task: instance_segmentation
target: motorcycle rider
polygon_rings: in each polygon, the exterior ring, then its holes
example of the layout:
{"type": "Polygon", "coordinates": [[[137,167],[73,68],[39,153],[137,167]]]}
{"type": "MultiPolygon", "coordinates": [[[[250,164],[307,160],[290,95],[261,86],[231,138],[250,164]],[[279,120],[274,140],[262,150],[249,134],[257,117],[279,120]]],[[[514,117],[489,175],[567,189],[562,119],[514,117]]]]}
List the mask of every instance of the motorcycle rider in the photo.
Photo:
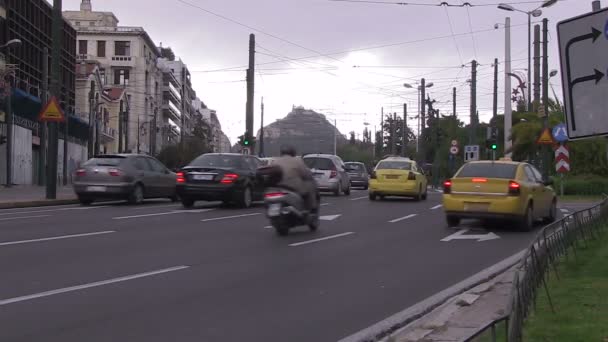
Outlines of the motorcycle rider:
{"type": "Polygon", "coordinates": [[[295,148],[289,145],[282,145],[280,151],[281,156],[277,159],[273,165],[281,168],[282,172],[282,179],[278,184],[299,194],[303,198],[306,209],[310,212],[318,207],[318,190],[314,179],[311,172],[302,159],[296,156],[296,152],[295,148]]]}

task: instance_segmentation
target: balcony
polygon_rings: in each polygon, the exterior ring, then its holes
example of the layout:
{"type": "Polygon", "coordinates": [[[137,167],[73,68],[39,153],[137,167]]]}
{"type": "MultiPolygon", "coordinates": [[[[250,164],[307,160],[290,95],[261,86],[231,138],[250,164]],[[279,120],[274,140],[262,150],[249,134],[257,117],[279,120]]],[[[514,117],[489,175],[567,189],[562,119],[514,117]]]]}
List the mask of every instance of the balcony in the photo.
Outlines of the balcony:
{"type": "Polygon", "coordinates": [[[102,126],[104,127],[100,127],[101,135],[101,139],[102,143],[108,143],[114,141],[116,137],[116,131],[114,128],[106,126],[102,126]]]}
{"type": "Polygon", "coordinates": [[[163,101],[163,112],[164,116],[172,120],[179,122],[181,122],[181,112],[169,101],[163,101]]]}
{"type": "Polygon", "coordinates": [[[132,56],[112,56],[111,59],[111,66],[114,67],[135,67],[136,58],[132,56]]]}

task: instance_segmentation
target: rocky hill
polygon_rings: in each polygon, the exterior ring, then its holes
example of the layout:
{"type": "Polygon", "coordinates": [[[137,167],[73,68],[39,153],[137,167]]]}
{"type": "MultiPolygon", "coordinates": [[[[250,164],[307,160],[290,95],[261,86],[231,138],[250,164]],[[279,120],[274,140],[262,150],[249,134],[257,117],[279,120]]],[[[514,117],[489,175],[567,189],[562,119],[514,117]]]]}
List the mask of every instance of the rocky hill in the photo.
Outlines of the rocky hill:
{"type": "MultiPolygon", "coordinates": [[[[300,107],[295,107],[286,117],[264,127],[264,143],[266,156],[278,156],[281,144],[291,144],[298,150],[298,154],[315,153],[333,153],[334,147],[334,131],[339,145],[347,142],[346,139],[333,124],[326,119],[325,115],[300,107]]],[[[257,141],[256,152],[259,152],[259,143],[260,133],[258,130],[257,137],[257,141]]]]}

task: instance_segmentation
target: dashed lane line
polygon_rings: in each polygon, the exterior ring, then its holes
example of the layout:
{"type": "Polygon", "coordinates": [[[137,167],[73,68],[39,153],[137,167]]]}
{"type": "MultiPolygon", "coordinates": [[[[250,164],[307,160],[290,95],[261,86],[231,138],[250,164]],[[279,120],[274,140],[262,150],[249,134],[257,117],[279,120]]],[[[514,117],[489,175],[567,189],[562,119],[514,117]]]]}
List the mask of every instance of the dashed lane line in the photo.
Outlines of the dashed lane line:
{"type": "Polygon", "coordinates": [[[290,244],[287,246],[294,247],[310,244],[327,240],[348,236],[356,233],[352,232],[346,232],[344,233],[338,234],[316,239],[306,241],[290,244]]]}
{"type": "Polygon", "coordinates": [[[68,235],[52,237],[35,239],[17,241],[5,242],[0,243],[0,246],[4,246],[24,244],[38,242],[66,239],[91,236],[115,233],[115,231],[101,231],[103,232],[98,232],[79,234],[68,235]]]}
{"type": "Polygon", "coordinates": [[[402,217],[389,221],[389,223],[394,223],[409,219],[414,217],[418,215],[416,214],[412,214],[402,217]]]}

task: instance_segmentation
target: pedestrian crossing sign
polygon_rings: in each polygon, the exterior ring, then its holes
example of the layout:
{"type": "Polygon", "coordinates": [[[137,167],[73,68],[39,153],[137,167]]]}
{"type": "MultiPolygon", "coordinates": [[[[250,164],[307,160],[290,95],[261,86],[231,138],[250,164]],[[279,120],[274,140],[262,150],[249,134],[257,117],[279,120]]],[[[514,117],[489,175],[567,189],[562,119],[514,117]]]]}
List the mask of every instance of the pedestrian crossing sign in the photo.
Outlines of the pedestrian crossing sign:
{"type": "Polygon", "coordinates": [[[65,122],[65,116],[56,98],[57,97],[52,97],[40,113],[39,117],[39,121],[52,122],[65,122]]]}

